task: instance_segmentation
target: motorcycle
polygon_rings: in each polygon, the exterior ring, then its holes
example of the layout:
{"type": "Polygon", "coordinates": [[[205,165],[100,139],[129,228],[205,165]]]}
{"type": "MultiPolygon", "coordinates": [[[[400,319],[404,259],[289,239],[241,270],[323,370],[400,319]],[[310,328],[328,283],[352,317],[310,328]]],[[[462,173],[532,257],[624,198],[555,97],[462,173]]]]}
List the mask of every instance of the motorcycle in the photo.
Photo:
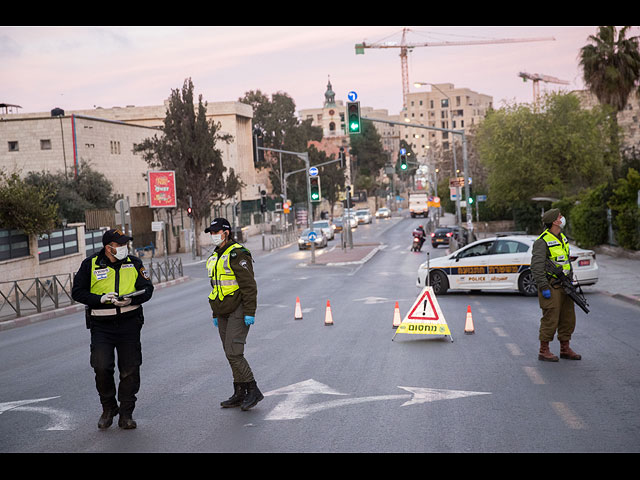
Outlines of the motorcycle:
{"type": "Polygon", "coordinates": [[[424,236],[421,232],[415,231],[413,233],[413,240],[412,244],[411,251],[418,252],[420,252],[423,244],[424,242],[424,236]]]}

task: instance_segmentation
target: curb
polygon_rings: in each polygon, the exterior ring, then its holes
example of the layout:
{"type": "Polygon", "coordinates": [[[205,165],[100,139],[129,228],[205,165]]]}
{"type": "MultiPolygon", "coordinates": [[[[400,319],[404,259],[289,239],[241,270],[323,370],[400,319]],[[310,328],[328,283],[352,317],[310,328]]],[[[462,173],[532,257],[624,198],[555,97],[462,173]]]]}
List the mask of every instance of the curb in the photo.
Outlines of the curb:
{"type": "MultiPolygon", "coordinates": [[[[67,315],[83,311],[86,306],[83,304],[76,304],[64,307],[34,314],[15,318],[10,320],[0,321],[0,331],[16,328],[67,315]]],[[[191,280],[187,275],[176,279],[154,285],[154,289],[161,289],[191,280]]]]}

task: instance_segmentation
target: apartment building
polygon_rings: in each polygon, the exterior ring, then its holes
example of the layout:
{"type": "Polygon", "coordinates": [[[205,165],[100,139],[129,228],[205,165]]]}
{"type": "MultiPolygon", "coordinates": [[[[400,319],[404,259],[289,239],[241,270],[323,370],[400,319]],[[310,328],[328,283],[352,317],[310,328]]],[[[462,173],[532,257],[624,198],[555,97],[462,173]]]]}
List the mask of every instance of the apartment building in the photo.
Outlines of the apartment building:
{"type": "Polygon", "coordinates": [[[430,148],[440,146],[445,150],[451,149],[453,133],[414,128],[410,125],[419,125],[447,129],[464,130],[467,134],[471,128],[481,122],[493,104],[493,97],[478,93],[467,88],[456,88],[450,83],[424,85],[423,89],[431,87],[429,91],[420,91],[412,92],[407,95],[407,109],[401,115],[402,119],[406,122],[406,126],[398,127],[398,136],[409,144],[418,157],[426,157],[430,148]]]}
{"type": "MultiPolygon", "coordinates": [[[[133,147],[147,138],[162,134],[160,128],[166,115],[168,100],[163,105],[139,107],[132,106],[69,111],[54,108],[51,112],[22,114],[14,113],[0,113],[0,167],[9,173],[16,171],[24,177],[29,171],[72,172],[84,161],[88,162],[94,170],[103,174],[113,183],[114,192],[127,198],[132,206],[148,206],[148,187],[144,175],[150,168],[141,155],[133,153],[133,147]]],[[[237,102],[220,102],[207,105],[207,118],[221,123],[221,132],[233,136],[231,144],[222,143],[216,146],[222,151],[224,166],[232,168],[245,184],[242,194],[242,200],[255,200],[259,198],[259,186],[253,162],[251,128],[253,113],[251,106],[237,102]]]]}

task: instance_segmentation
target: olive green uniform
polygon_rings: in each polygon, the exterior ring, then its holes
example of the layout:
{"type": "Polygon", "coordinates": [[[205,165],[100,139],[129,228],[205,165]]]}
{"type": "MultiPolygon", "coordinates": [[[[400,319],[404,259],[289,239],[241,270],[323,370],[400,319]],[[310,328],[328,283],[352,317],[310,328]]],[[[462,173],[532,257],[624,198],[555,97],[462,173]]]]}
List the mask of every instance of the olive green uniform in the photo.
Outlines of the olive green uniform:
{"type": "MultiPolygon", "coordinates": [[[[543,313],[541,320],[539,334],[539,341],[548,342],[552,341],[556,332],[559,341],[569,341],[575,329],[576,319],[573,300],[567,295],[562,287],[558,285],[554,286],[552,279],[550,281],[545,264],[547,259],[552,257],[546,240],[541,236],[534,242],[532,251],[531,268],[538,290],[539,305],[543,313]],[[550,290],[551,298],[543,298],[542,291],[546,289],[550,290]]],[[[562,234],[557,238],[547,230],[545,233],[552,236],[562,245],[566,240],[562,234]]]]}
{"type": "Polygon", "coordinates": [[[232,240],[225,245],[217,247],[207,262],[207,266],[212,286],[214,290],[209,297],[213,317],[217,318],[219,334],[223,345],[224,351],[232,371],[234,382],[245,383],[254,381],[253,373],[244,355],[244,347],[250,327],[244,323],[244,316],[255,316],[257,305],[257,286],[254,276],[251,254],[249,250],[232,240]],[[218,258],[226,267],[232,271],[238,288],[230,293],[224,293],[220,287],[216,288],[216,278],[225,277],[216,272],[220,264],[212,265],[218,258]],[[222,260],[226,252],[227,260],[222,260]],[[235,246],[228,252],[230,246],[235,246]]]}

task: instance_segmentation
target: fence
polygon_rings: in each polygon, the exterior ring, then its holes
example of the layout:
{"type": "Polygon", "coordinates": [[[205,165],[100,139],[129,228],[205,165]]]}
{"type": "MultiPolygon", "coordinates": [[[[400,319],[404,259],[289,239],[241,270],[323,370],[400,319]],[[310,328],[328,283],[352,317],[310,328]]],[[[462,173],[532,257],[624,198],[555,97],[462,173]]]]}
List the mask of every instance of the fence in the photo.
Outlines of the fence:
{"type": "Polygon", "coordinates": [[[181,258],[164,260],[159,262],[154,263],[152,257],[149,267],[149,273],[152,283],[172,280],[183,276],[183,268],[181,258]]]}
{"type": "Polygon", "coordinates": [[[268,251],[287,245],[294,242],[298,239],[298,234],[295,229],[291,229],[280,234],[270,236],[268,240],[268,251]]]}
{"type": "Polygon", "coordinates": [[[0,320],[23,316],[63,306],[74,304],[76,302],[71,298],[72,280],[72,274],[65,274],[19,280],[8,282],[0,282],[0,320]]]}
{"type": "MultiPolygon", "coordinates": [[[[76,302],[72,299],[71,294],[73,280],[72,273],[56,275],[5,282],[0,282],[0,321],[28,315],[75,304],[76,302]]],[[[158,262],[152,262],[149,267],[150,277],[153,283],[159,283],[178,278],[183,276],[183,269],[181,259],[158,262]]]]}

